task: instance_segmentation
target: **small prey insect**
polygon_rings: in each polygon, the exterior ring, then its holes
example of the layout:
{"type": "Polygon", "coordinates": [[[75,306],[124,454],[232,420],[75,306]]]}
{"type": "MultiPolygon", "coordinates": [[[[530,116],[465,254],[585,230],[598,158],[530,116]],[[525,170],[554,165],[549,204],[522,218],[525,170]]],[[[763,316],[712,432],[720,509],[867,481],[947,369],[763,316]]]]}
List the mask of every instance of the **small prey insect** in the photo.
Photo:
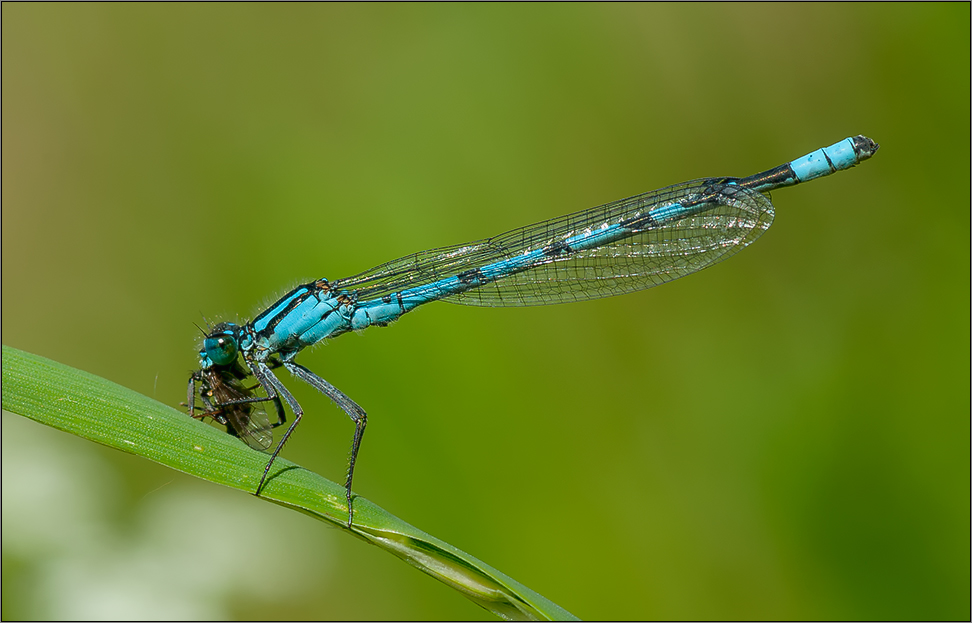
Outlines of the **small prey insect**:
{"type": "Polygon", "coordinates": [[[196,371],[192,374],[188,386],[187,404],[190,416],[201,420],[208,417],[226,427],[226,432],[242,440],[254,450],[268,451],[273,441],[272,429],[286,423],[286,415],[279,398],[272,398],[254,395],[257,386],[248,387],[244,383],[248,375],[237,360],[233,365],[196,371]],[[262,403],[273,402],[277,415],[277,421],[272,423],[262,403]],[[198,395],[205,409],[197,414],[195,400],[198,395]]]}

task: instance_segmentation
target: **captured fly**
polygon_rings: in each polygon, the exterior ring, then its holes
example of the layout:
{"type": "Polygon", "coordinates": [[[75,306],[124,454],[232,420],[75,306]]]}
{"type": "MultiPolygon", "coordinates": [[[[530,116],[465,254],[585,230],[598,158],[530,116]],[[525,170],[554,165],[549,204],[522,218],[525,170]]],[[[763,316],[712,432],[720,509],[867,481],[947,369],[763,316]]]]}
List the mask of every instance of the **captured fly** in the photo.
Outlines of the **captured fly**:
{"type": "Polygon", "coordinates": [[[267,451],[273,443],[272,429],[286,422],[285,413],[279,398],[272,398],[255,395],[253,391],[257,386],[249,387],[244,384],[247,374],[240,365],[199,371],[193,373],[188,386],[188,398],[189,416],[199,419],[210,418],[227,428],[227,433],[239,438],[256,450],[267,451]],[[277,421],[272,423],[262,403],[273,402],[277,413],[277,421]],[[197,414],[195,400],[196,395],[203,402],[204,411],[197,414]]]}

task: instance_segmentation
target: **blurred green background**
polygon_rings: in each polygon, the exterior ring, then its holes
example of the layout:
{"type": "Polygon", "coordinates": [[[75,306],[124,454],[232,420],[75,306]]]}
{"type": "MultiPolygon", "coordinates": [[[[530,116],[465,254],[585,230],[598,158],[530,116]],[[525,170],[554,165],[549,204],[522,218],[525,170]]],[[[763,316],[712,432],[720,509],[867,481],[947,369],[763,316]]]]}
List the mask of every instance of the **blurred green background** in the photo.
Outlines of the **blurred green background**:
{"type": "MultiPolygon", "coordinates": [[[[760,241],[727,263],[657,289],[595,302],[530,309],[425,308],[392,327],[349,335],[303,354],[301,360],[366,407],[371,418],[356,476],[356,492],[498,568],[585,619],[967,619],[970,615],[970,7],[963,3],[814,5],[10,5],[2,8],[2,342],[87,370],[176,406],[183,400],[204,319],[247,318],[301,280],[344,277],[411,252],[473,239],[695,177],[752,174],[861,132],[883,145],[876,158],[851,171],[776,194],[777,223],[760,241]]],[[[3,618],[475,619],[490,616],[462,596],[380,551],[296,513],[6,414],[3,419],[3,618]]],[[[284,455],[339,482],[343,474],[353,426],[336,407],[300,383],[288,383],[309,413],[284,455]]]]}

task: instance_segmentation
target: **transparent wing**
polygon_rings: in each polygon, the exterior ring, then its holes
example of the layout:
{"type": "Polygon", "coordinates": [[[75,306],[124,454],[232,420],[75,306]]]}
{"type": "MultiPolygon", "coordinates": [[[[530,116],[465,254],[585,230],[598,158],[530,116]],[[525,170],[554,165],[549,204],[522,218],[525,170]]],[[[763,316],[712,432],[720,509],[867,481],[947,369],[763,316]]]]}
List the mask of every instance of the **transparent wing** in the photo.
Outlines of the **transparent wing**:
{"type": "Polygon", "coordinates": [[[592,299],[632,292],[665,283],[725,260],[758,238],[773,223],[774,209],[768,195],[726,183],[728,178],[709,178],[676,185],[517,229],[487,239],[416,253],[381,265],[363,273],[333,282],[332,287],[357,291],[359,300],[370,300],[454,276],[546,248],[584,232],[632,222],[646,223],[628,236],[597,247],[558,256],[544,256],[529,267],[483,285],[442,299],[452,303],[481,306],[530,306],[592,299]],[[696,201],[704,197],[707,208],[702,213],[671,220],[644,219],[646,213],[657,208],[696,201]]]}
{"type": "Polygon", "coordinates": [[[272,426],[263,403],[267,399],[255,396],[252,391],[246,388],[240,380],[215,372],[210,372],[206,381],[212,395],[212,409],[207,415],[217,414],[222,416],[231,430],[230,432],[256,450],[265,451],[272,445],[273,439],[272,426]]]}
{"type": "Polygon", "coordinates": [[[273,441],[272,428],[266,411],[261,407],[250,404],[223,406],[224,414],[233,427],[237,436],[254,449],[262,451],[268,450],[273,441]]]}

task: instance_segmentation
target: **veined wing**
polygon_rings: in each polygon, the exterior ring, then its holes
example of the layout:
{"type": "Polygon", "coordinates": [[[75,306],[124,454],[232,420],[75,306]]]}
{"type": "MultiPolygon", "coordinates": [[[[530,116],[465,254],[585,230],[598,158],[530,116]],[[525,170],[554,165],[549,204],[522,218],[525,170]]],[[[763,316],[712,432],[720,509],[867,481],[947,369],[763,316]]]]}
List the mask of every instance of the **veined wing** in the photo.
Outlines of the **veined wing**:
{"type": "Polygon", "coordinates": [[[212,392],[212,410],[207,415],[217,414],[223,417],[230,433],[239,438],[252,448],[262,451],[268,450],[273,441],[272,427],[267,413],[261,402],[251,401],[256,397],[241,381],[226,374],[210,371],[206,380],[212,392]]]}
{"type": "Polygon", "coordinates": [[[528,267],[519,262],[516,269],[485,284],[441,299],[452,303],[482,306],[528,306],[577,301],[617,295],[652,287],[682,277],[727,259],[759,237],[772,224],[774,209],[768,195],[735,185],[728,178],[712,178],[683,183],[520,228],[487,239],[416,253],[381,265],[352,277],[335,281],[331,287],[356,291],[360,301],[375,299],[487,267],[501,266],[525,255],[532,255],[528,267]],[[604,245],[580,245],[566,253],[543,252],[608,230],[619,231],[624,235],[604,236],[604,245]],[[703,208],[679,209],[694,204],[703,208]]]}

